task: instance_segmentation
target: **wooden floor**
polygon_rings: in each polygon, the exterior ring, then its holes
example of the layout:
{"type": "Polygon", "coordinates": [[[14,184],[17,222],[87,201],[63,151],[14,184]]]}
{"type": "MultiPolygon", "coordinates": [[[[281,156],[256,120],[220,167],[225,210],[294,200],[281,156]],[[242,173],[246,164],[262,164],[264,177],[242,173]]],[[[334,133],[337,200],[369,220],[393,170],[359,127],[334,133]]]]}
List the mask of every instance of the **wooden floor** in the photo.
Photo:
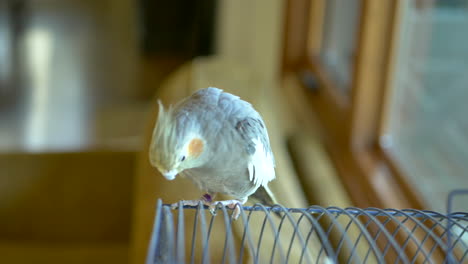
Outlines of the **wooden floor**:
{"type": "Polygon", "coordinates": [[[60,263],[68,263],[72,264],[85,263],[108,263],[123,264],[128,263],[128,245],[115,243],[115,244],[68,244],[21,243],[0,243],[0,253],[2,256],[2,260],[6,263],[22,264],[35,263],[41,264],[60,263]]]}

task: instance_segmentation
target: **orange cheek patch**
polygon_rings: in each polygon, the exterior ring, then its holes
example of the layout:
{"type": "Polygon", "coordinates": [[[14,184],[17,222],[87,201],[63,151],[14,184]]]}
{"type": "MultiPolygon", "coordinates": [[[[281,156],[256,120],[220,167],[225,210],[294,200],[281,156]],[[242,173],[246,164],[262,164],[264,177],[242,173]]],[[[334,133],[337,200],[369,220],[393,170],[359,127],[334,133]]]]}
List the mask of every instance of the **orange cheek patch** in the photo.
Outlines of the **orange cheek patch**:
{"type": "Polygon", "coordinates": [[[188,154],[193,157],[198,157],[203,151],[203,141],[200,139],[196,138],[192,140],[191,140],[188,146],[188,154]]]}

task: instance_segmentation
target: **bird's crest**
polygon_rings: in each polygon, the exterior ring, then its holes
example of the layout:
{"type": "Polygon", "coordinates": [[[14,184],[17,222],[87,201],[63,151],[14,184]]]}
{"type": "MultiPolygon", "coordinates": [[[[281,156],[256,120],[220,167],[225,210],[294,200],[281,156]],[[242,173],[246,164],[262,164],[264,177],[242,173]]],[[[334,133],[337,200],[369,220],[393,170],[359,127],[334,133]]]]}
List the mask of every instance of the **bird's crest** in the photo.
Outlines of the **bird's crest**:
{"type": "Polygon", "coordinates": [[[174,155],[168,155],[169,153],[173,153],[175,149],[177,149],[178,142],[177,135],[177,124],[174,119],[174,108],[170,105],[166,110],[160,100],[158,100],[159,109],[158,118],[153,132],[151,146],[152,151],[150,152],[153,156],[149,157],[152,163],[156,162],[163,163],[166,165],[171,165],[174,161],[172,160],[174,155]]]}

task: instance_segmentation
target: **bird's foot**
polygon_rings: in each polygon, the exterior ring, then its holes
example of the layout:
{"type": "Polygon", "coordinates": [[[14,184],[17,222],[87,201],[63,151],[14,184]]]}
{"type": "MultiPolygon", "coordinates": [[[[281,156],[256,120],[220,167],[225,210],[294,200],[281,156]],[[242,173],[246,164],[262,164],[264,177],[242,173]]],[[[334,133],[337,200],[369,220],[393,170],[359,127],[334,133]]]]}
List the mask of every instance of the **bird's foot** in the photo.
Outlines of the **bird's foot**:
{"type": "Polygon", "coordinates": [[[206,200],[202,199],[198,200],[183,200],[179,202],[171,204],[171,208],[174,209],[180,208],[179,207],[180,203],[183,206],[197,206],[201,203],[200,202],[204,205],[209,206],[211,205],[211,202],[207,202],[206,200]]]}
{"type": "Polygon", "coordinates": [[[182,206],[197,206],[201,203],[200,202],[204,205],[209,206],[211,206],[214,198],[215,196],[215,194],[206,193],[198,200],[184,200],[180,201],[180,202],[171,204],[171,208],[174,209],[178,208],[180,203],[181,201],[182,204],[182,206]]]}
{"type": "Polygon", "coordinates": [[[221,204],[222,206],[226,206],[231,209],[233,209],[233,212],[231,216],[232,219],[235,220],[239,217],[241,210],[240,212],[240,208],[247,200],[248,199],[244,199],[242,200],[230,200],[216,201],[212,203],[209,207],[210,212],[214,215],[216,214],[216,210],[218,205],[221,204]]]}

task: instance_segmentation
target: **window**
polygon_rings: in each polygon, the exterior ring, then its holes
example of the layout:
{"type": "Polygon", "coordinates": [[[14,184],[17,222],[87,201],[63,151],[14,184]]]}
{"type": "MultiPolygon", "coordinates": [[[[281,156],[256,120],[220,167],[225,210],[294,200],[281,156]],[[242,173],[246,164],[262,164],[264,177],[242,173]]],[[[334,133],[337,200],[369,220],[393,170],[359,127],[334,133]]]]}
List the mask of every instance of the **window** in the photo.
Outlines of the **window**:
{"type": "Polygon", "coordinates": [[[463,186],[468,186],[468,178],[465,174],[468,162],[468,119],[464,118],[468,93],[468,38],[463,33],[468,27],[468,0],[357,1],[289,0],[288,4],[285,33],[283,75],[289,77],[296,78],[301,85],[300,92],[306,98],[310,108],[317,116],[328,148],[343,182],[356,206],[423,208],[444,211],[448,191],[463,186]]]}
{"type": "Polygon", "coordinates": [[[395,61],[392,79],[387,126],[382,142],[392,157],[402,169],[411,184],[427,203],[428,209],[439,211],[446,211],[446,199],[449,191],[463,187],[468,187],[468,120],[466,116],[468,109],[468,37],[466,33],[468,26],[468,1],[413,1],[403,1],[396,46],[395,61]]]}
{"type": "Polygon", "coordinates": [[[359,24],[360,4],[360,0],[330,0],[325,2],[323,27],[322,32],[322,40],[320,54],[321,61],[326,69],[330,74],[335,83],[337,88],[344,92],[349,92],[353,70],[358,29],[359,24]]]}

